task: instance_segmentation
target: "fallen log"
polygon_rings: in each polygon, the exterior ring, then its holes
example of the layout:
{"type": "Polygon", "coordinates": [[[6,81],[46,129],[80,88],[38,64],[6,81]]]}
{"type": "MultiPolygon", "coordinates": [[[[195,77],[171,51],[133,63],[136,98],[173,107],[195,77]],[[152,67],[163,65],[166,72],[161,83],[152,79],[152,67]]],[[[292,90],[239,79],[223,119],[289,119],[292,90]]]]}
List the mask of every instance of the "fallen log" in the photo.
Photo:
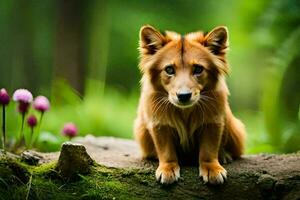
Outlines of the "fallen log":
{"type": "MultiPolygon", "coordinates": [[[[300,199],[300,154],[277,155],[273,154],[248,155],[232,163],[224,165],[228,172],[228,180],[222,185],[216,186],[205,184],[198,176],[198,170],[197,166],[181,166],[181,177],[178,182],[169,186],[163,186],[156,182],[154,177],[154,173],[158,162],[141,160],[138,146],[134,141],[109,137],[102,137],[96,138],[92,136],[88,136],[83,138],[77,138],[74,142],[78,143],[86,148],[77,148],[78,144],[75,145],[77,149],[82,150],[86,152],[75,154],[82,155],[86,155],[86,153],[93,159],[85,158],[89,165],[93,165],[90,174],[80,175],[81,179],[77,179],[70,183],[73,186],[63,186],[68,188],[68,190],[62,189],[60,185],[67,184],[64,180],[58,181],[57,188],[59,188],[57,196],[59,192],[78,191],[75,196],[70,195],[73,198],[116,199],[256,199],[300,199]]],[[[66,159],[57,161],[60,154],[66,156],[65,151],[69,151],[73,143],[69,143],[63,146],[62,152],[42,154],[38,153],[42,158],[39,162],[41,166],[55,162],[51,170],[62,169],[68,169],[73,166],[61,167],[61,163],[66,163],[66,159]]],[[[36,179],[48,180],[46,179],[56,179],[46,173],[48,176],[36,176],[36,179]]],[[[29,192],[29,197],[36,198],[35,189],[29,192]]],[[[69,163],[79,158],[69,159],[69,163]]],[[[50,195],[47,199],[55,197],[50,195]]],[[[35,175],[33,172],[33,184],[35,175]]],[[[86,163],[83,168],[87,168],[86,163]]]]}

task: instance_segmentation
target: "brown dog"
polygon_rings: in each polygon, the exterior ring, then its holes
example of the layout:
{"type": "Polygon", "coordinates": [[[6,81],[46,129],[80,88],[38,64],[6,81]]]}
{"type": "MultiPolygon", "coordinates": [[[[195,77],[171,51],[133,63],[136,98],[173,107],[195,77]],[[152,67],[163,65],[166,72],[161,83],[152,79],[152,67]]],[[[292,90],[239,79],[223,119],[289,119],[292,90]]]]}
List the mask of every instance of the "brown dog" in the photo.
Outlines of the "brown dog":
{"type": "Polygon", "coordinates": [[[226,27],[217,27],[207,34],[200,32],[190,33],[184,36],[168,31],[164,34],[149,26],[143,26],[140,31],[140,69],[143,75],[141,82],[142,88],[137,117],[135,121],[135,136],[140,145],[144,158],[159,158],[159,166],[156,172],[156,179],[164,184],[170,184],[177,180],[180,175],[179,161],[196,158],[199,163],[199,173],[205,182],[220,184],[226,179],[227,172],[218,162],[226,162],[239,157],[243,154],[245,133],[244,126],[240,121],[233,116],[227,100],[229,93],[225,80],[225,76],[229,69],[225,57],[228,46],[228,32],[226,27]]]}

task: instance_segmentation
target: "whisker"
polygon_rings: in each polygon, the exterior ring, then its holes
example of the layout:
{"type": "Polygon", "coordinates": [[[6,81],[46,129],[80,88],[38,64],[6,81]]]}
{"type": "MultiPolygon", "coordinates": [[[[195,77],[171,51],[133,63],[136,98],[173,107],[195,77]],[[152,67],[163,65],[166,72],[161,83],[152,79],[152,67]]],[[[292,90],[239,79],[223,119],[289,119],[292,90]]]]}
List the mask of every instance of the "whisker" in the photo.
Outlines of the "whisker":
{"type": "Polygon", "coordinates": [[[204,107],[205,109],[208,113],[208,114],[212,115],[213,113],[209,106],[211,105],[209,104],[207,105],[208,102],[202,101],[200,101],[204,107]]]}
{"type": "Polygon", "coordinates": [[[157,113],[161,106],[162,106],[162,102],[166,99],[163,97],[159,97],[153,101],[154,106],[153,111],[153,113],[157,113]]]}
{"type": "Polygon", "coordinates": [[[200,95],[200,99],[203,98],[201,99],[206,99],[211,100],[216,102],[216,98],[213,98],[209,96],[205,95],[200,95]]]}
{"type": "Polygon", "coordinates": [[[215,104],[216,103],[217,103],[216,99],[205,95],[201,95],[200,97],[200,101],[203,100],[202,102],[204,103],[205,101],[208,105],[206,106],[212,106],[212,107],[216,113],[218,110],[215,104]]]}

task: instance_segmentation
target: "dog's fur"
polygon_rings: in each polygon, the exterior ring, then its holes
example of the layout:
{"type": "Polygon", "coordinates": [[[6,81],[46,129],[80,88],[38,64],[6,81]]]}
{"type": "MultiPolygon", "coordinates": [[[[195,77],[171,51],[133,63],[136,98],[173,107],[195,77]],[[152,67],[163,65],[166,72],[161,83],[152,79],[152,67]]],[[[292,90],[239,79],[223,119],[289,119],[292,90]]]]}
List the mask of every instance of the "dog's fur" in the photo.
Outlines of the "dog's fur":
{"type": "Polygon", "coordinates": [[[225,80],[225,75],[230,71],[225,57],[228,46],[228,31],[226,27],[217,27],[207,34],[200,32],[190,33],[184,36],[174,32],[161,33],[149,25],[142,27],[140,31],[140,69],[143,75],[141,81],[142,86],[137,118],[135,122],[135,136],[140,145],[144,158],[159,158],[159,166],[156,172],[156,179],[164,184],[170,184],[177,180],[180,175],[179,162],[198,160],[200,175],[204,181],[214,184],[224,183],[228,172],[219,164],[240,157],[243,152],[245,134],[244,125],[233,116],[227,100],[229,93],[225,80]],[[178,93],[183,91],[191,93],[190,101],[183,104],[178,100],[178,93]]]}

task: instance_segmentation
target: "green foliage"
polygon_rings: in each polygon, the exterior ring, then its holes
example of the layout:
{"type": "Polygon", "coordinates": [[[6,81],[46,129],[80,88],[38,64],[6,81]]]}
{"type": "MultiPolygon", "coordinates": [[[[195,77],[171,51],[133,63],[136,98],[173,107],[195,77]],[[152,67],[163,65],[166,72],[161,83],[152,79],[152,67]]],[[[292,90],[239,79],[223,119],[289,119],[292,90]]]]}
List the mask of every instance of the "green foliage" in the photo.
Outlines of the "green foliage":
{"type": "MultiPolygon", "coordinates": [[[[101,89],[101,82],[90,80],[87,86],[86,94],[84,98],[80,98],[74,90],[63,81],[58,80],[53,83],[53,93],[51,99],[51,107],[49,112],[45,113],[42,125],[41,126],[41,133],[36,147],[42,151],[57,151],[63,142],[67,140],[61,133],[63,127],[66,122],[74,122],[77,126],[79,130],[79,136],[83,136],[88,134],[92,134],[96,136],[113,136],[129,138],[133,138],[132,128],[133,122],[136,115],[137,96],[132,94],[122,95],[118,92],[116,90],[107,88],[104,92],[101,89]]],[[[15,104],[11,103],[8,108],[8,122],[7,126],[8,130],[8,137],[10,141],[15,140],[19,133],[21,121],[21,116],[15,112],[15,104]]],[[[25,137],[28,142],[30,135],[30,128],[25,125],[25,137]]],[[[31,110],[30,112],[34,113],[37,111],[31,110]]]]}
{"type": "MultiPolygon", "coordinates": [[[[0,87],[11,91],[22,86],[32,91],[34,95],[41,94],[51,97],[52,108],[45,116],[37,149],[44,151],[56,151],[65,139],[60,133],[65,122],[72,121],[79,127],[80,137],[87,134],[102,135],[109,135],[132,138],[132,126],[138,99],[140,74],[138,70],[138,35],[140,27],[145,24],[150,24],[161,30],[173,30],[183,34],[199,30],[208,31],[218,25],[226,25],[229,30],[230,50],[227,56],[231,67],[231,74],[227,79],[231,95],[229,100],[234,113],[245,122],[248,132],[247,153],[268,152],[289,152],[299,150],[300,137],[299,124],[299,73],[300,58],[298,49],[299,39],[300,5],[298,0],[264,0],[242,1],[235,0],[207,1],[202,0],[146,1],[133,0],[124,2],[120,0],[104,1],[74,1],[71,13],[64,1],[55,2],[50,0],[21,2],[13,1],[0,1],[0,44],[0,87]],[[73,40],[72,46],[79,49],[75,56],[68,51],[58,51],[57,46],[65,42],[68,48],[70,44],[65,41],[74,34],[77,39],[73,40]],[[72,26],[72,15],[78,19],[78,27],[72,26]],[[67,57],[70,62],[57,63],[60,57],[67,57]],[[62,33],[59,27],[67,27],[72,33],[62,33]],[[86,90],[79,94],[74,88],[78,85],[86,90]]],[[[20,131],[20,117],[15,111],[15,104],[10,104],[8,108],[8,136],[11,142],[20,131]]],[[[25,132],[27,140],[30,132],[26,126],[25,132]]]]}
{"type": "MultiPolygon", "coordinates": [[[[63,124],[69,121],[74,122],[78,127],[80,136],[91,134],[98,136],[115,136],[119,137],[132,138],[132,125],[136,114],[137,96],[132,94],[122,95],[115,90],[107,88],[101,93],[101,83],[90,80],[87,86],[86,94],[82,100],[73,92],[73,90],[62,82],[60,80],[54,84],[53,91],[60,91],[53,93],[52,100],[53,104],[50,112],[45,115],[45,123],[41,130],[48,130],[48,137],[52,137],[53,143],[58,142],[59,145],[55,145],[58,149],[61,143],[64,139],[61,135],[61,131],[63,124]]],[[[41,137],[43,143],[42,146],[51,140],[43,139],[45,132],[41,137]]],[[[48,148],[42,149],[46,151],[48,148]]]]}
{"type": "Polygon", "coordinates": [[[270,142],[277,151],[292,152],[299,150],[300,136],[300,120],[299,116],[300,100],[299,86],[300,84],[300,69],[299,71],[300,59],[299,47],[300,41],[300,25],[299,21],[300,17],[297,13],[300,13],[300,3],[292,0],[287,1],[275,1],[268,13],[273,22],[273,26],[262,29],[264,34],[268,31],[276,30],[280,31],[278,35],[273,36],[273,40],[280,42],[279,45],[275,45],[276,53],[271,64],[272,67],[267,70],[263,96],[262,99],[262,106],[264,113],[265,120],[270,142]],[[281,12],[284,10],[290,12],[281,12]],[[283,37],[277,37],[286,35],[283,37]]]}
{"type": "Polygon", "coordinates": [[[283,150],[287,152],[292,152],[298,150],[297,144],[300,142],[300,130],[299,128],[300,120],[298,115],[300,98],[299,92],[293,92],[293,88],[297,87],[299,84],[299,65],[300,55],[298,49],[298,45],[300,42],[300,26],[291,36],[287,41],[285,41],[280,49],[273,68],[269,71],[265,86],[265,92],[262,101],[268,131],[272,144],[280,150],[283,150]],[[290,95],[286,90],[287,90],[292,92],[290,95]]]}

